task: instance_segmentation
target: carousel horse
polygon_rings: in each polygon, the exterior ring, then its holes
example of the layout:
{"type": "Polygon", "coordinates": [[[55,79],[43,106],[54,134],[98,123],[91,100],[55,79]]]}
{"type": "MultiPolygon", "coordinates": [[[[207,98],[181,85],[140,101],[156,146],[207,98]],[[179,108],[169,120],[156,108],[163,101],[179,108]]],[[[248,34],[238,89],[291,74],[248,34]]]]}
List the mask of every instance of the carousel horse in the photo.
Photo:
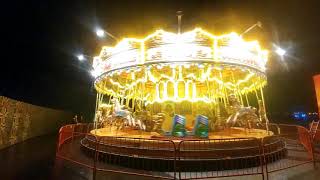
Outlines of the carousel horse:
{"type": "Polygon", "coordinates": [[[144,110],[141,110],[134,112],[133,115],[134,116],[136,121],[142,123],[144,127],[144,131],[145,130],[149,131],[151,126],[150,121],[151,123],[151,115],[149,111],[144,110]]]}
{"type": "Polygon", "coordinates": [[[133,117],[132,116],[131,112],[125,109],[122,108],[125,106],[122,106],[117,98],[113,98],[111,101],[114,105],[114,110],[112,114],[113,117],[118,117],[118,118],[120,117],[125,119],[127,121],[124,123],[130,126],[135,126],[135,121],[133,117]]]}
{"type": "Polygon", "coordinates": [[[123,110],[124,106],[122,106],[117,98],[113,98],[111,101],[114,105],[112,116],[113,117],[115,117],[117,126],[120,124],[120,128],[118,129],[122,128],[123,125],[126,125],[134,128],[138,127],[141,130],[145,130],[146,128],[144,124],[141,120],[135,120],[132,115],[132,113],[128,110],[124,109],[123,110]],[[124,120],[122,123],[119,121],[124,120]]]}
{"type": "Polygon", "coordinates": [[[157,132],[161,132],[162,126],[162,124],[165,119],[165,114],[163,113],[157,113],[157,114],[152,116],[153,126],[152,131],[157,132]]]}
{"type": "Polygon", "coordinates": [[[258,126],[261,124],[260,120],[257,114],[256,113],[256,108],[252,107],[245,107],[241,106],[239,101],[238,100],[235,96],[236,95],[230,95],[229,97],[229,101],[230,105],[229,109],[231,113],[231,115],[227,118],[226,122],[229,126],[233,126],[237,123],[241,125],[247,124],[246,125],[250,128],[251,128],[251,124],[254,123],[258,126]]]}

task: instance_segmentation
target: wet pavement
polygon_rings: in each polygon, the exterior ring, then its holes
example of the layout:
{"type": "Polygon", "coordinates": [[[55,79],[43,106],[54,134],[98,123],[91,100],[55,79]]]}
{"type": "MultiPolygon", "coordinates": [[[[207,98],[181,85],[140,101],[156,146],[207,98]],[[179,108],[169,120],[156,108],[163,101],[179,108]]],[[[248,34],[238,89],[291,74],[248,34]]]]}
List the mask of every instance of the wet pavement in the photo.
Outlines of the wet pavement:
{"type": "Polygon", "coordinates": [[[0,179],[5,180],[26,180],[24,179],[40,180],[51,179],[51,173],[54,166],[57,134],[52,134],[44,136],[36,137],[28,140],[6,148],[0,151],[0,179]]]}

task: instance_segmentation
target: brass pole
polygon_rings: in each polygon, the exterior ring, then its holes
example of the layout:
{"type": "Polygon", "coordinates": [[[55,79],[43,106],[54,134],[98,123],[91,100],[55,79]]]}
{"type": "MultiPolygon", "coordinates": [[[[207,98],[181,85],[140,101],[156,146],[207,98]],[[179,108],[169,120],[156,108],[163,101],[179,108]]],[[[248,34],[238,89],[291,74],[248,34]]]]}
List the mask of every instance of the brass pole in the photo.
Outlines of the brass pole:
{"type": "Polygon", "coordinates": [[[264,117],[266,122],[266,128],[268,135],[269,133],[269,129],[268,124],[269,126],[269,121],[266,114],[266,109],[265,104],[263,91],[262,86],[260,86],[260,90],[262,101],[264,113],[264,117]]]}
{"type": "Polygon", "coordinates": [[[247,104],[247,106],[250,106],[247,94],[247,92],[245,92],[245,96],[247,104]]]}

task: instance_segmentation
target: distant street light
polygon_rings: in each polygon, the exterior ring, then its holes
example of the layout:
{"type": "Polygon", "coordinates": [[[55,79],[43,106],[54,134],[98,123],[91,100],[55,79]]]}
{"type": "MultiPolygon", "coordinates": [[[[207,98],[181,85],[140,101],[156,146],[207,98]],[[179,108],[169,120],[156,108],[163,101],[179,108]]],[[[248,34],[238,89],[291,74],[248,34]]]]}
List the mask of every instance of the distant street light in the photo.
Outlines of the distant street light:
{"type": "Polygon", "coordinates": [[[256,27],[262,28],[262,24],[259,20],[258,22],[254,24],[247,29],[242,33],[240,34],[241,38],[242,36],[250,31],[256,27]]]}
{"type": "Polygon", "coordinates": [[[279,47],[277,47],[277,49],[275,51],[278,55],[282,57],[283,56],[286,54],[286,51],[283,49],[279,47]]]}
{"type": "Polygon", "coordinates": [[[92,76],[96,78],[98,76],[98,72],[95,70],[93,70],[90,72],[92,76]]]}
{"type": "MultiPolygon", "coordinates": [[[[117,41],[118,43],[119,39],[115,37],[115,36],[108,32],[100,28],[96,28],[95,32],[97,36],[97,37],[102,38],[106,36],[107,35],[112,38],[116,41],[117,41]]],[[[94,57],[83,54],[80,54],[76,55],[76,56],[79,61],[82,61],[90,59],[94,57]]],[[[96,78],[99,74],[100,73],[96,70],[91,70],[91,71],[87,69],[90,73],[92,76],[96,78]]],[[[82,64],[86,64],[86,66],[90,66],[89,62],[87,61],[82,64]]]]}
{"type": "Polygon", "coordinates": [[[79,54],[77,57],[79,61],[83,61],[85,58],[83,54],[79,54]]]}
{"type": "Polygon", "coordinates": [[[101,38],[105,37],[105,33],[106,34],[110,37],[114,39],[115,41],[119,41],[119,39],[115,37],[115,36],[108,32],[102,29],[98,28],[96,30],[96,35],[100,38],[101,38]]]}
{"type": "MultiPolygon", "coordinates": [[[[257,22],[244,31],[244,32],[240,34],[241,37],[247,33],[249,32],[256,27],[262,28],[262,23],[259,21],[257,22]]],[[[272,45],[276,48],[275,53],[278,54],[282,59],[283,57],[286,53],[286,50],[281,48],[281,47],[278,46],[274,44],[272,45]]]]}
{"type": "Polygon", "coordinates": [[[105,34],[104,30],[100,29],[97,29],[96,31],[96,35],[99,37],[104,37],[105,35],[105,34]]]}

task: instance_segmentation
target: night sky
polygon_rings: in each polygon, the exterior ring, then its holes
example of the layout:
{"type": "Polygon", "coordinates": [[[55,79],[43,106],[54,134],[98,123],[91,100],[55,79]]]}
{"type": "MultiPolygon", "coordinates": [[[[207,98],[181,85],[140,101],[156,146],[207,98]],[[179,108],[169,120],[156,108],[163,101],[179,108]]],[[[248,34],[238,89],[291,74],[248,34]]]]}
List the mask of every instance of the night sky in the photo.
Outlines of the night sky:
{"type": "Polygon", "coordinates": [[[176,31],[177,27],[176,11],[182,10],[184,15],[182,19],[182,30],[187,31],[199,26],[215,34],[228,33],[232,31],[240,33],[258,21],[262,21],[263,29],[256,28],[244,36],[247,40],[258,39],[266,49],[273,50],[272,42],[286,49],[288,55],[282,60],[274,54],[270,57],[268,65],[268,85],[265,91],[268,112],[316,111],[316,100],[312,76],[320,72],[320,51],[319,47],[320,39],[319,33],[320,5],[314,1],[288,1],[284,0],[266,1],[205,1],[199,0],[189,1],[159,0],[141,1],[137,0],[127,1],[120,0],[114,1],[74,1],[70,0],[60,1],[12,1],[1,4],[1,35],[2,43],[1,74],[1,84],[0,93],[5,96],[39,105],[81,113],[87,116],[93,113],[95,102],[95,91],[92,87],[93,78],[89,74],[90,67],[89,62],[79,62],[75,57],[79,52],[93,57],[98,54],[102,45],[114,45],[115,41],[108,37],[101,39],[96,37],[94,32],[96,27],[101,27],[119,38],[128,37],[142,37],[160,28],[169,31],[176,31]]]}

